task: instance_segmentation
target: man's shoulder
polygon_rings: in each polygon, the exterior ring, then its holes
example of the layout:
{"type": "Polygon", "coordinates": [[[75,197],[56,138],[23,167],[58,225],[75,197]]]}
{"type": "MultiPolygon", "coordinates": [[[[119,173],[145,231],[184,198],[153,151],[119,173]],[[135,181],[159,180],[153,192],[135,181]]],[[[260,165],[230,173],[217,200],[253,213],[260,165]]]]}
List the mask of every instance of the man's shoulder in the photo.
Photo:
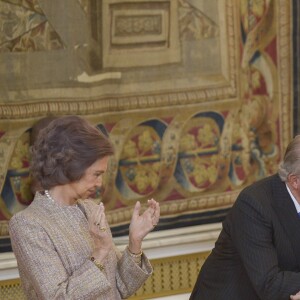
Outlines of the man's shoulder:
{"type": "Polygon", "coordinates": [[[242,190],[245,192],[253,192],[257,191],[266,190],[272,189],[273,185],[284,184],[284,182],[282,182],[278,174],[275,174],[261,179],[249,185],[242,190]]]}
{"type": "Polygon", "coordinates": [[[281,189],[285,188],[285,184],[280,178],[278,174],[272,175],[259,180],[249,185],[242,190],[238,196],[236,203],[247,203],[253,205],[270,205],[276,189],[277,191],[281,189]]]}

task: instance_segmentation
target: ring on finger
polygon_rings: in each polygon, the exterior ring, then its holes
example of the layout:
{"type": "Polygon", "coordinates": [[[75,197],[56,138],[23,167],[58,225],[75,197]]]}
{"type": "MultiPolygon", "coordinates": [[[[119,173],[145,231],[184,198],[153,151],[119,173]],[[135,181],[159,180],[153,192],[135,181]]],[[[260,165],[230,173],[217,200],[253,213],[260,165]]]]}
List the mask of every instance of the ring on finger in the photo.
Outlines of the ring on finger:
{"type": "Polygon", "coordinates": [[[104,232],[108,229],[105,227],[99,227],[99,230],[103,232],[104,232]]]}

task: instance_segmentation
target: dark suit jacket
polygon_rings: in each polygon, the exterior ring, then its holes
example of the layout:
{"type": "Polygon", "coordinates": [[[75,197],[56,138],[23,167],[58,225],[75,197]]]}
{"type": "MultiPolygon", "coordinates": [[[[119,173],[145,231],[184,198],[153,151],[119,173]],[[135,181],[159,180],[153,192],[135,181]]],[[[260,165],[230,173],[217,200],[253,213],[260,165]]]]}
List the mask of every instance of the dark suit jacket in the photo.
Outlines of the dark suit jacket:
{"type": "Polygon", "coordinates": [[[300,220],[293,202],[284,183],[280,179],[278,175],[274,175],[253,184],[242,191],[223,223],[223,228],[212,252],[205,262],[200,272],[192,294],[189,300],[254,300],[258,299],[267,300],[288,300],[290,295],[300,292],[300,220]]]}

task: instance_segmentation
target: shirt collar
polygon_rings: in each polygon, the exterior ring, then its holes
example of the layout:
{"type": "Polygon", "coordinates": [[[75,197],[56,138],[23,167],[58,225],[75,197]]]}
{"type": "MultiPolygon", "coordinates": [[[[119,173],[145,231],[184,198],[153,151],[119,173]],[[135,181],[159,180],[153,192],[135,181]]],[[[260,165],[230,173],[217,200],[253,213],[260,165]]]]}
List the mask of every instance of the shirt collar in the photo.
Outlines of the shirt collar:
{"type": "Polygon", "coordinates": [[[297,201],[295,197],[294,197],[287,184],[286,185],[287,189],[294,203],[295,207],[297,211],[298,214],[300,211],[300,205],[297,201]]]}

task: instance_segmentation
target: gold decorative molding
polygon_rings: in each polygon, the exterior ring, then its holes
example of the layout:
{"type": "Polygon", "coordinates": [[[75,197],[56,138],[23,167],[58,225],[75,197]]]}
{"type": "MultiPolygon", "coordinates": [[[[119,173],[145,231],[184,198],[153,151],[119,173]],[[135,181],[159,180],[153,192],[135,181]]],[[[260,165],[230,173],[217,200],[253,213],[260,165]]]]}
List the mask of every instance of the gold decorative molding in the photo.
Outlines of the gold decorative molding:
{"type": "Polygon", "coordinates": [[[292,5],[291,1],[278,0],[276,3],[279,11],[281,12],[278,15],[277,27],[278,43],[280,50],[278,54],[278,73],[280,78],[279,83],[278,92],[279,90],[279,98],[281,98],[282,104],[282,109],[280,117],[283,134],[282,135],[282,143],[284,148],[286,148],[292,136],[293,122],[293,114],[291,113],[293,110],[293,101],[290,100],[293,99],[293,80],[292,76],[293,72],[292,63],[292,43],[291,39],[292,33],[292,28],[291,24],[292,16],[292,5]]]}
{"type": "Polygon", "coordinates": [[[134,296],[131,297],[132,300],[141,300],[185,293],[190,293],[195,283],[200,269],[210,252],[203,253],[199,253],[151,260],[154,270],[153,274],[134,296]]]}
{"type": "MultiPolygon", "coordinates": [[[[205,211],[230,208],[235,201],[238,194],[240,190],[236,191],[223,194],[214,194],[207,196],[202,196],[194,197],[182,200],[173,201],[172,203],[167,202],[163,202],[160,204],[161,214],[162,215],[161,220],[162,220],[166,217],[181,215],[185,213],[188,214],[191,212],[196,213],[201,211],[205,211]]],[[[108,221],[111,226],[118,225],[129,222],[131,218],[132,208],[127,206],[126,208],[116,209],[112,211],[107,211],[106,215],[108,221]]],[[[191,221],[194,218],[190,217],[191,221]]],[[[198,216],[195,218],[199,218],[198,216]]]]}
{"type": "MultiPolygon", "coordinates": [[[[224,83],[220,86],[212,88],[192,89],[188,89],[177,92],[151,93],[146,95],[140,94],[129,96],[90,96],[88,102],[85,95],[87,91],[86,88],[76,88],[77,95],[69,98],[62,96],[57,100],[50,94],[65,94],[68,90],[61,90],[54,88],[50,91],[45,92],[45,94],[49,93],[47,99],[37,99],[28,103],[11,103],[7,104],[4,100],[0,104],[0,120],[7,119],[7,120],[14,119],[36,118],[50,114],[60,115],[71,114],[85,115],[94,114],[99,114],[103,115],[116,113],[116,111],[131,111],[136,109],[141,110],[161,108],[162,109],[169,109],[170,106],[178,106],[204,103],[208,101],[217,101],[223,99],[230,99],[236,97],[237,92],[235,88],[228,86],[224,83]]],[[[97,88],[90,87],[90,93],[96,92],[97,88]]],[[[32,91],[32,97],[35,98],[35,91],[32,91]]],[[[216,78],[216,81],[220,81],[220,78],[216,78]]]]}
{"type": "Polygon", "coordinates": [[[11,300],[25,300],[26,298],[24,294],[20,283],[20,279],[12,279],[8,280],[0,281],[0,299],[11,300]]]}
{"type": "MultiPolygon", "coordinates": [[[[144,300],[159,297],[184,293],[190,293],[196,281],[200,269],[210,252],[205,252],[201,253],[197,253],[150,260],[154,270],[152,275],[138,291],[131,297],[128,299],[135,300],[144,300]]],[[[11,300],[21,300],[25,299],[20,283],[20,279],[14,279],[10,280],[0,281],[0,299],[11,300]]]]}

